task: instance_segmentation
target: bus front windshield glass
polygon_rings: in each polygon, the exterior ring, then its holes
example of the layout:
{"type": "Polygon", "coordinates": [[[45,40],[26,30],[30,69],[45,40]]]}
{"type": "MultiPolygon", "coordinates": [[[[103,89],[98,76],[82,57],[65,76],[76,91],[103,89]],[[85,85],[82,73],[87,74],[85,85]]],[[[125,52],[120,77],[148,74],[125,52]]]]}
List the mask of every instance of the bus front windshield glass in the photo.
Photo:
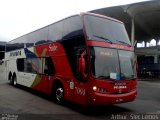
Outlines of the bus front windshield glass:
{"type": "Polygon", "coordinates": [[[136,77],[135,65],[134,60],[134,53],[130,51],[119,50],[115,49],[106,48],[98,47],[90,47],[90,51],[91,67],[91,72],[92,76],[98,79],[109,79],[118,80],[135,79],[136,77]]]}
{"type": "Polygon", "coordinates": [[[105,18],[91,15],[84,15],[84,23],[86,31],[86,34],[89,40],[93,40],[104,41],[112,43],[116,43],[121,44],[131,45],[131,44],[128,37],[126,30],[123,23],[105,18]]]}

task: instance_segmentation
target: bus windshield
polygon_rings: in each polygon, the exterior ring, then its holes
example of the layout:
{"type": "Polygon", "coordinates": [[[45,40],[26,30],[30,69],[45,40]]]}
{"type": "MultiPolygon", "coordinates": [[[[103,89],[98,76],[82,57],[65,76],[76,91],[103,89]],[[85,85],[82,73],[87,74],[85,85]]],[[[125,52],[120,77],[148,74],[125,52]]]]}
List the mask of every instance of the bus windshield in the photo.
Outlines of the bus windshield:
{"type": "Polygon", "coordinates": [[[135,79],[136,77],[136,73],[134,61],[134,53],[130,51],[119,50],[115,49],[106,48],[98,47],[90,47],[90,51],[91,67],[91,72],[92,76],[98,79],[114,79],[118,80],[135,79]]]}
{"type": "Polygon", "coordinates": [[[122,44],[131,45],[131,44],[128,37],[126,30],[123,23],[118,22],[116,21],[101,17],[90,15],[85,15],[84,18],[84,23],[86,31],[87,36],[89,40],[93,40],[104,41],[114,43],[122,44]]]}

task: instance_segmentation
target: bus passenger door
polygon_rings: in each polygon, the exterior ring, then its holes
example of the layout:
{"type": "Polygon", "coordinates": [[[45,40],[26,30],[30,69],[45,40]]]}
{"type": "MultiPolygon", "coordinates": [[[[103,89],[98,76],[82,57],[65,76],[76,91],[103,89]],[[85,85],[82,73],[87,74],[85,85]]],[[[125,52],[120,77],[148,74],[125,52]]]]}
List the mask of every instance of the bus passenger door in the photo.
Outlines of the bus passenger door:
{"type": "Polygon", "coordinates": [[[55,69],[52,58],[50,57],[45,57],[47,58],[43,58],[43,67],[44,65],[43,72],[44,74],[42,78],[42,88],[43,92],[48,93],[49,93],[49,84],[51,84],[51,79],[52,79],[55,72],[55,69]]]}
{"type": "Polygon", "coordinates": [[[21,81],[20,79],[21,83],[19,83],[27,87],[31,87],[33,82],[35,79],[36,75],[34,71],[33,72],[33,67],[32,62],[35,60],[31,58],[27,58],[29,59],[19,59],[18,63],[19,62],[20,65],[20,61],[21,62],[23,62],[21,64],[24,64],[24,66],[19,67],[19,71],[22,71],[20,72],[19,73],[19,74],[21,77],[20,76],[21,81]]]}
{"type": "Polygon", "coordinates": [[[85,89],[89,88],[87,86],[87,82],[86,84],[87,80],[87,75],[88,71],[87,70],[87,65],[88,67],[87,62],[86,51],[83,51],[78,58],[78,63],[77,61],[78,70],[77,68],[78,72],[77,72],[78,74],[77,79],[78,79],[75,83],[75,101],[81,104],[85,104],[86,103],[86,99],[87,95],[86,95],[87,93],[86,92],[87,90],[85,89]]]}
{"type": "Polygon", "coordinates": [[[25,69],[26,71],[25,66],[26,68],[25,62],[26,64],[25,59],[19,58],[21,59],[17,59],[17,68],[18,72],[17,73],[17,82],[18,84],[26,86],[25,83],[26,79],[25,81],[26,76],[26,72],[25,69]]]}
{"type": "Polygon", "coordinates": [[[20,76],[21,82],[21,84],[27,87],[31,87],[36,76],[36,74],[25,72],[20,72],[21,78],[20,76]]]}

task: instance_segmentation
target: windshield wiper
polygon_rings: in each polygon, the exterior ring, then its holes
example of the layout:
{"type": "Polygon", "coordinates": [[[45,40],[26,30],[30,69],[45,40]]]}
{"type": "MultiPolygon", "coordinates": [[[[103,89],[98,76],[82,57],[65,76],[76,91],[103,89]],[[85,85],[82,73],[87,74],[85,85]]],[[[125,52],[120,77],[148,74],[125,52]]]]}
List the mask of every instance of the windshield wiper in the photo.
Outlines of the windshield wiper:
{"type": "Polygon", "coordinates": [[[131,80],[135,80],[136,78],[135,79],[134,75],[129,76],[125,76],[125,75],[121,73],[121,79],[125,79],[126,81],[126,79],[131,80]]]}
{"type": "Polygon", "coordinates": [[[135,80],[137,78],[131,77],[121,77],[121,79],[128,80],[135,80]]]}
{"type": "Polygon", "coordinates": [[[104,40],[112,44],[112,41],[107,38],[95,35],[93,35],[93,36],[104,40]]]}
{"type": "Polygon", "coordinates": [[[98,79],[110,79],[110,77],[108,76],[99,76],[98,79]]]}
{"type": "Polygon", "coordinates": [[[118,41],[120,43],[127,45],[130,47],[132,46],[130,44],[123,41],[115,40],[118,41]]]}

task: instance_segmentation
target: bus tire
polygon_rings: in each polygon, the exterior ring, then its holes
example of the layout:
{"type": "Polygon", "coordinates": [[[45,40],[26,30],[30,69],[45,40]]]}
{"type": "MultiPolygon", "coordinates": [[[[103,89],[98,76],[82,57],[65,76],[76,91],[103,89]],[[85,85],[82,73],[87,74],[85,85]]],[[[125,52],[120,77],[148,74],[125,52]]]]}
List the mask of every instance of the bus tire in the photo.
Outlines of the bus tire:
{"type": "Polygon", "coordinates": [[[12,83],[12,76],[11,71],[8,76],[9,83],[12,85],[13,81],[12,83]]]}
{"type": "Polygon", "coordinates": [[[64,90],[63,86],[61,82],[58,81],[54,83],[53,88],[53,99],[54,99],[56,103],[61,104],[64,102],[64,90]]]}
{"type": "Polygon", "coordinates": [[[13,86],[17,86],[17,82],[16,75],[14,73],[12,80],[12,82],[13,86]]]}

